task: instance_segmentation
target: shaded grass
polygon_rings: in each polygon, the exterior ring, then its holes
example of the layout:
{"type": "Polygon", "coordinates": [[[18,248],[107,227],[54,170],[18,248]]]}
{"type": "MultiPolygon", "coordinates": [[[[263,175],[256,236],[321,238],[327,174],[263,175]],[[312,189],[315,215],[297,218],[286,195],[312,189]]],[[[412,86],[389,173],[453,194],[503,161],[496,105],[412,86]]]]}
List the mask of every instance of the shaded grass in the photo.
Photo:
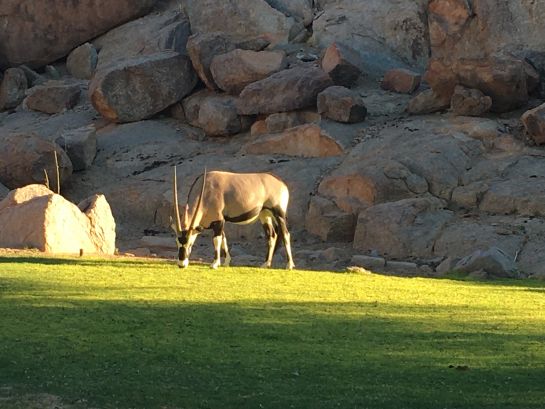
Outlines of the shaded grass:
{"type": "Polygon", "coordinates": [[[528,281],[480,282],[391,277],[369,274],[337,274],[322,272],[226,268],[215,271],[201,265],[180,271],[172,263],[125,260],[80,259],[12,256],[0,258],[0,385],[13,385],[21,390],[57,394],[69,400],[87,399],[92,407],[105,408],[544,408],[545,350],[545,295],[542,283],[528,281]]]}

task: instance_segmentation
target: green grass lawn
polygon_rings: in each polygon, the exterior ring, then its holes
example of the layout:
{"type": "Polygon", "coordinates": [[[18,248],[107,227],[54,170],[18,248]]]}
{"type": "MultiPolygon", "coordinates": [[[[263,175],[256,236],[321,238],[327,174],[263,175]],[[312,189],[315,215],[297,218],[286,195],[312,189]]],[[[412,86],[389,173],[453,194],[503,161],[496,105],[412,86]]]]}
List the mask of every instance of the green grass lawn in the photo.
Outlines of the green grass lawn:
{"type": "Polygon", "coordinates": [[[63,397],[63,402],[84,402],[90,408],[413,408],[536,408],[545,409],[545,283],[529,281],[480,282],[457,280],[391,277],[382,275],[238,268],[211,269],[200,265],[181,270],[171,263],[124,259],[116,260],[49,258],[37,255],[0,257],[0,387],[9,387],[10,393],[48,393],[63,397]]]}

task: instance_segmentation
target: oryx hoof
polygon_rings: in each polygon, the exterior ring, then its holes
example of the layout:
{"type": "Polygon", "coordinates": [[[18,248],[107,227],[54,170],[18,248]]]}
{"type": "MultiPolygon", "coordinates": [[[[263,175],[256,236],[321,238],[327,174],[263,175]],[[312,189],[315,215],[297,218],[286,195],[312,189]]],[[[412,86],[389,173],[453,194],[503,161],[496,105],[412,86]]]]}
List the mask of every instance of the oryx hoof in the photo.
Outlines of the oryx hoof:
{"type": "Polygon", "coordinates": [[[269,262],[265,262],[259,267],[262,268],[271,268],[271,263],[269,262]]]}
{"type": "Polygon", "coordinates": [[[218,269],[219,265],[220,267],[220,263],[218,260],[216,263],[216,261],[212,263],[210,267],[213,269],[218,269]]]}
{"type": "Polygon", "coordinates": [[[286,266],[287,271],[288,270],[291,270],[295,268],[295,266],[293,262],[288,262],[286,266]]]}

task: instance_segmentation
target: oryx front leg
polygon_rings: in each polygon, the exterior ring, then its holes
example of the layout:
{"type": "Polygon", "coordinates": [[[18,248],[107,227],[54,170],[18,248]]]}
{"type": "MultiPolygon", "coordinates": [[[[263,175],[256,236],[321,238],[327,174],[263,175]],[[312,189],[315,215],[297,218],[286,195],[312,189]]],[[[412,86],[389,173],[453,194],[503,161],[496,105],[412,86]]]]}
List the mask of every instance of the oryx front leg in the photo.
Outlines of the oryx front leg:
{"type": "Polygon", "coordinates": [[[271,268],[274,251],[276,245],[277,235],[274,228],[273,222],[271,217],[266,217],[263,221],[263,227],[267,238],[268,244],[266,259],[264,263],[262,264],[261,268],[271,268]]]}
{"type": "Polygon", "coordinates": [[[229,267],[230,265],[231,257],[228,248],[225,232],[222,232],[222,246],[223,250],[225,253],[225,258],[224,265],[225,267],[229,267]]]}
{"type": "Polygon", "coordinates": [[[224,239],[224,225],[223,221],[217,221],[210,224],[214,235],[213,239],[214,251],[214,260],[210,267],[216,269],[220,266],[221,262],[221,251],[224,239]]]}

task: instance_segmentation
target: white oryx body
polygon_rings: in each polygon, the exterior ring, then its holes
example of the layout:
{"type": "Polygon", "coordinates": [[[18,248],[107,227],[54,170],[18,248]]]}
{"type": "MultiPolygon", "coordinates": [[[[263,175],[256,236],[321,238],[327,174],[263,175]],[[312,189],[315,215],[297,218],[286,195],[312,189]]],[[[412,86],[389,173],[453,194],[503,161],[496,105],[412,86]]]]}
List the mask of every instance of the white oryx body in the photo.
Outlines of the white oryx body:
{"type": "MultiPolygon", "coordinates": [[[[206,172],[196,179],[189,193],[182,224],[180,220],[176,193],[174,199],[177,221],[175,228],[179,253],[178,260],[180,267],[188,266],[191,249],[198,234],[204,229],[212,229],[214,233],[215,258],[212,267],[217,268],[220,264],[221,248],[226,252],[225,265],[229,266],[230,258],[224,230],[225,222],[240,224],[248,224],[259,220],[263,226],[268,238],[268,251],[264,267],[271,267],[273,254],[277,247],[277,238],[281,238],[285,246],[288,261],[287,268],[292,269],[294,265],[291,252],[290,237],[286,222],[286,215],[289,198],[289,192],[285,183],[278,178],[268,173],[235,173],[218,171],[206,172]],[[194,195],[193,188],[200,185],[200,195],[194,195]]],[[[175,180],[174,193],[177,189],[175,180]]]]}

